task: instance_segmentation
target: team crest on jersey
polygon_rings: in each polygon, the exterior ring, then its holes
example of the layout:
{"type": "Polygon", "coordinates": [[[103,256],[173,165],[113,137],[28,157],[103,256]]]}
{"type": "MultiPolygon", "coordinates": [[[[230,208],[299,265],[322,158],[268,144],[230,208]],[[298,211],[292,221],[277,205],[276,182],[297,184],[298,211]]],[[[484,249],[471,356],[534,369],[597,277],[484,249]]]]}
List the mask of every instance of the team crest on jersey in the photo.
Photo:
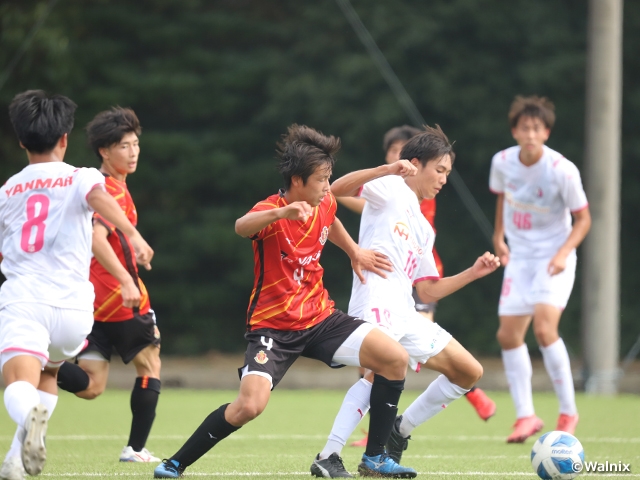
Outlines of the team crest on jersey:
{"type": "Polygon", "coordinates": [[[328,238],[329,230],[327,226],[324,226],[321,233],[319,240],[320,244],[323,245],[325,244],[328,238]]]}
{"type": "Polygon", "coordinates": [[[260,364],[265,364],[269,360],[266,353],[262,350],[260,350],[256,356],[254,358],[255,361],[260,364]]]}
{"type": "Polygon", "coordinates": [[[538,198],[542,198],[543,196],[543,190],[539,187],[538,186],[536,193],[536,195],[538,198]]]}
{"type": "Polygon", "coordinates": [[[154,327],[154,338],[156,339],[160,339],[160,333],[158,328],[155,324],[154,327]]]}

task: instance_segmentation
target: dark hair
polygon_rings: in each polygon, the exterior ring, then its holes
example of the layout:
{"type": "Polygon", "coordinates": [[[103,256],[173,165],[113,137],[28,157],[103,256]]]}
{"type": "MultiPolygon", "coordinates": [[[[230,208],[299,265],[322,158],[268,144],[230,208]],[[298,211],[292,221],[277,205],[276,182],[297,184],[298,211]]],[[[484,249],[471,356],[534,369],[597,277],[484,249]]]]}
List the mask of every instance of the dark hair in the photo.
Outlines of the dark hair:
{"type": "Polygon", "coordinates": [[[421,132],[421,130],[415,127],[408,125],[404,125],[397,127],[395,127],[386,132],[383,139],[383,151],[386,153],[392,145],[396,142],[400,141],[405,142],[421,132]]]}
{"type": "Polygon", "coordinates": [[[335,154],[339,151],[341,144],[340,139],[333,136],[328,137],[317,131],[304,125],[294,124],[288,127],[288,132],[282,136],[282,141],[277,144],[277,155],[279,159],[278,171],[282,174],[285,181],[285,188],[290,189],[292,176],[299,176],[305,185],[310,176],[314,173],[318,166],[325,165],[332,168],[335,163],[335,154]]]}
{"type": "Polygon", "coordinates": [[[511,105],[508,115],[509,124],[511,128],[515,128],[520,118],[524,116],[526,117],[539,118],[549,130],[553,127],[555,122],[555,104],[545,97],[531,96],[530,97],[516,96],[511,105]]]}
{"type": "Polygon", "coordinates": [[[139,120],[133,110],[116,106],[109,110],[98,113],[85,128],[88,136],[88,142],[91,148],[100,160],[103,160],[99,150],[101,148],[107,148],[120,142],[125,135],[132,132],[139,136],[141,133],[141,128],[139,120]]]}
{"type": "Polygon", "coordinates": [[[436,128],[425,126],[423,131],[409,140],[403,148],[400,154],[400,158],[410,160],[414,158],[418,158],[424,167],[429,161],[439,159],[448,154],[451,158],[452,165],[455,159],[455,154],[451,143],[438,124],[436,128]]]}
{"type": "Polygon", "coordinates": [[[63,135],[71,132],[74,124],[74,115],[77,105],[67,97],[60,95],[48,96],[43,90],[30,90],[16,95],[9,106],[10,119],[19,141],[29,152],[38,153],[46,153],[52,150],[63,135]]]}

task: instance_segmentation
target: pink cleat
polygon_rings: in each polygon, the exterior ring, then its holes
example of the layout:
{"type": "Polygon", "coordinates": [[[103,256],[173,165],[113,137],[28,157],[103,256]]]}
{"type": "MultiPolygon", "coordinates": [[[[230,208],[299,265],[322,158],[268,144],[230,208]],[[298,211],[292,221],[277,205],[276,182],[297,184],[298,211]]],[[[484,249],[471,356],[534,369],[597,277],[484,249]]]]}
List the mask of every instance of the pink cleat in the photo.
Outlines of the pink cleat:
{"type": "Polygon", "coordinates": [[[579,416],[577,413],[574,415],[560,414],[557,422],[556,431],[562,431],[566,432],[570,434],[574,434],[577,425],[579,420],[579,416]]]}
{"type": "Polygon", "coordinates": [[[507,443],[524,443],[526,439],[538,432],[542,429],[544,425],[541,419],[534,415],[517,419],[513,427],[514,431],[507,439],[507,443]]]}
{"type": "Polygon", "coordinates": [[[475,409],[477,413],[482,420],[486,421],[496,413],[496,403],[488,397],[482,389],[476,387],[468,392],[465,396],[469,402],[475,409]]]}

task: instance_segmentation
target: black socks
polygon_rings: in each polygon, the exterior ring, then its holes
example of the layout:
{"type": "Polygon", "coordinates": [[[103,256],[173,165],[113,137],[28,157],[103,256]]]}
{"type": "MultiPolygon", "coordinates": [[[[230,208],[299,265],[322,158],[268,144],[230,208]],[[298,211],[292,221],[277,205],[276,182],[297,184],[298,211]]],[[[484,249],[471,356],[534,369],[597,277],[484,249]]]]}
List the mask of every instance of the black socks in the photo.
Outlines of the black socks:
{"type": "Polygon", "coordinates": [[[132,391],[130,403],[133,418],[131,428],[129,440],[127,445],[132,447],[134,451],[139,452],[144,448],[154,420],[156,408],[160,391],[161,383],[159,379],[144,376],[142,377],[137,377],[132,391]]]}
{"type": "Polygon", "coordinates": [[[375,374],[370,399],[370,422],[367,447],[365,453],[368,456],[376,456],[384,453],[386,444],[390,436],[396,417],[398,410],[398,403],[404,387],[405,380],[389,380],[382,376],[375,374]]]}

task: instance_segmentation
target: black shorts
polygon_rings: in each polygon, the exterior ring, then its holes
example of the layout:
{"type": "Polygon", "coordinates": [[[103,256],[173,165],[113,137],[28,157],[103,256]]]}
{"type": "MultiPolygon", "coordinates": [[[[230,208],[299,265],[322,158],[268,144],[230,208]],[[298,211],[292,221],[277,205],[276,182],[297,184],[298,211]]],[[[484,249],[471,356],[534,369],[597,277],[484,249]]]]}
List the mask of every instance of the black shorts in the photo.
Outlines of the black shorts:
{"type": "Polygon", "coordinates": [[[271,378],[273,389],[277,385],[291,366],[299,356],[320,360],[332,368],[339,368],[345,366],[332,364],[332,359],[336,351],[357,328],[366,322],[360,319],[352,317],[336,309],[336,311],[320,323],[309,329],[297,331],[285,331],[265,328],[253,330],[245,334],[245,338],[249,342],[245,355],[245,365],[237,370],[241,379],[244,368],[251,372],[262,372],[268,374],[271,378]]]}
{"type": "Polygon", "coordinates": [[[437,302],[424,303],[420,298],[417,293],[415,286],[413,289],[413,298],[415,302],[415,308],[417,312],[433,313],[435,314],[437,302]]]}
{"type": "Polygon", "coordinates": [[[157,327],[153,310],[149,310],[149,312],[143,315],[136,314],[133,319],[115,322],[107,322],[95,321],[91,333],[87,336],[88,346],[81,353],[79,357],[88,352],[97,352],[109,362],[114,348],[120,356],[125,364],[129,363],[140,351],[150,345],[160,346],[161,340],[160,333],[157,327]]]}

